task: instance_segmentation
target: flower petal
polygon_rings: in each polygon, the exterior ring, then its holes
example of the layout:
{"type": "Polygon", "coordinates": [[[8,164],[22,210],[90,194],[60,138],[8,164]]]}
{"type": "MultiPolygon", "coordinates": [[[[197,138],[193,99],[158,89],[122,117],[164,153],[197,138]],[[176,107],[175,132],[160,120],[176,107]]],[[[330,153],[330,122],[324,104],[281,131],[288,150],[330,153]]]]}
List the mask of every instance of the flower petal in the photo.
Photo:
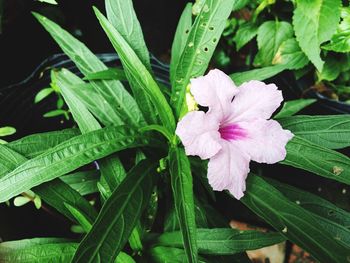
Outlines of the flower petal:
{"type": "Polygon", "coordinates": [[[263,82],[257,81],[250,81],[242,84],[239,88],[239,93],[235,97],[231,105],[231,114],[228,122],[249,121],[258,118],[269,119],[273,113],[280,105],[283,100],[282,92],[278,90],[276,85],[272,84],[268,84],[268,85],[263,82]]]}
{"type": "Polygon", "coordinates": [[[209,107],[209,111],[219,115],[219,117],[227,115],[230,111],[230,104],[233,98],[239,91],[229,76],[217,69],[209,71],[207,75],[197,78],[191,79],[191,91],[197,103],[203,106],[209,107]]]}
{"type": "Polygon", "coordinates": [[[244,194],[246,188],[245,181],[249,172],[249,161],[250,163],[249,155],[240,149],[234,142],[230,142],[223,140],[221,141],[222,148],[217,154],[210,159],[208,166],[208,176],[209,184],[217,191],[228,190],[236,199],[240,199],[244,194]]]}
{"type": "Polygon", "coordinates": [[[238,125],[247,132],[247,138],[235,142],[240,145],[240,148],[247,152],[250,155],[251,159],[257,162],[270,164],[278,162],[284,160],[286,156],[286,145],[289,140],[294,136],[289,130],[284,130],[278,122],[274,120],[259,119],[249,122],[242,122],[238,125]]]}
{"type": "Polygon", "coordinates": [[[201,111],[194,111],[186,114],[177,125],[176,133],[180,138],[184,146],[187,155],[198,155],[202,159],[207,159],[213,156],[221,149],[221,145],[219,144],[220,138],[220,134],[218,131],[219,125],[217,121],[209,115],[201,111]]]}

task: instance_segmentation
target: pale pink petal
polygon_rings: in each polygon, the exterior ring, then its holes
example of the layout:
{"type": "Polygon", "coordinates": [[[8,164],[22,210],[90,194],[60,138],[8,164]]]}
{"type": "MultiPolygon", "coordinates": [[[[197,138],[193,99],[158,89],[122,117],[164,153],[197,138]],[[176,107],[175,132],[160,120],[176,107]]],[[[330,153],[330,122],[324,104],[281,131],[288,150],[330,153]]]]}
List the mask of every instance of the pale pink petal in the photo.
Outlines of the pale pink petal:
{"type": "Polygon", "coordinates": [[[221,141],[222,148],[217,154],[210,159],[208,166],[208,177],[209,183],[213,189],[217,191],[228,190],[236,199],[240,199],[244,194],[246,188],[245,181],[247,176],[249,172],[249,161],[250,163],[249,155],[240,149],[234,142],[230,142],[223,140],[221,141]]]}
{"type": "Polygon", "coordinates": [[[237,124],[246,131],[247,135],[244,139],[235,142],[250,155],[251,159],[257,162],[270,164],[278,162],[284,160],[286,156],[286,145],[289,140],[291,140],[294,135],[288,130],[284,130],[281,126],[277,121],[271,120],[258,119],[250,122],[241,122],[237,124]]]}
{"type": "Polygon", "coordinates": [[[219,115],[219,117],[225,116],[229,113],[230,109],[230,104],[233,98],[239,91],[229,76],[217,69],[209,71],[207,75],[197,78],[191,79],[191,91],[196,101],[199,105],[209,107],[209,111],[214,112],[219,115]]]}
{"type": "Polygon", "coordinates": [[[212,118],[207,114],[201,111],[194,111],[186,114],[177,125],[176,133],[179,137],[184,145],[185,149],[187,155],[197,155],[203,159],[207,159],[213,156],[221,149],[220,140],[220,135],[218,129],[219,124],[212,118]]]}
{"type": "Polygon", "coordinates": [[[242,84],[239,88],[239,93],[235,97],[231,105],[231,113],[228,122],[249,121],[258,118],[269,119],[273,113],[280,105],[283,100],[282,92],[278,90],[276,85],[272,84],[266,84],[262,82],[258,81],[250,81],[242,84]]]}

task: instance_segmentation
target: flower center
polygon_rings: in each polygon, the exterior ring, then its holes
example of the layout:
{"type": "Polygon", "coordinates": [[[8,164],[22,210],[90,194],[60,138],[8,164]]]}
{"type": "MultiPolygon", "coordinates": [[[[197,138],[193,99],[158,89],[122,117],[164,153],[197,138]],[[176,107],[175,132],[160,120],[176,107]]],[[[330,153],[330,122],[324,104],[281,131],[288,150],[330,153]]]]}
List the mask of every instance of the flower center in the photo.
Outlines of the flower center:
{"type": "Polygon", "coordinates": [[[230,140],[238,140],[243,139],[247,137],[247,134],[245,130],[241,128],[238,124],[227,124],[229,125],[221,126],[220,125],[219,132],[222,138],[229,141],[230,140]]]}

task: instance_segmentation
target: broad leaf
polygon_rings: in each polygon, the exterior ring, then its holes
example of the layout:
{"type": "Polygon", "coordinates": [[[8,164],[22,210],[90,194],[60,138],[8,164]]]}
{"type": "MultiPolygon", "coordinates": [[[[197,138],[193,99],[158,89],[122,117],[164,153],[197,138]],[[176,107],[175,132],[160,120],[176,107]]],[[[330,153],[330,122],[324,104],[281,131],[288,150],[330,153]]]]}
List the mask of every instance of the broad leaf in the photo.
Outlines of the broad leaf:
{"type": "Polygon", "coordinates": [[[297,6],[294,11],[293,20],[293,24],[297,40],[301,48],[315,66],[321,73],[324,62],[320,56],[320,45],[331,38],[335,31],[340,18],[340,12],[341,0],[297,0],[297,6]]]}
{"type": "Polygon", "coordinates": [[[60,177],[61,180],[72,188],[80,194],[84,196],[90,194],[98,192],[97,183],[99,179],[99,173],[96,169],[96,171],[90,171],[78,172],[70,174],[65,175],[60,177]]]}
{"type": "Polygon", "coordinates": [[[63,175],[93,161],[107,156],[113,153],[127,148],[139,146],[143,144],[140,139],[140,135],[134,130],[124,126],[118,126],[116,127],[109,127],[75,137],[60,144],[40,155],[26,162],[8,174],[0,180],[0,202],[4,202],[17,195],[33,187],[63,175]]]}
{"type": "Polygon", "coordinates": [[[282,126],[286,129],[290,130],[294,134],[307,140],[315,144],[328,148],[333,149],[337,149],[344,148],[350,146],[350,115],[330,115],[318,116],[298,115],[300,116],[295,116],[281,119],[279,120],[282,126]]]}
{"type": "Polygon", "coordinates": [[[117,68],[108,68],[107,70],[99,71],[100,72],[88,73],[84,78],[84,80],[114,80],[125,81],[127,80],[125,74],[124,70],[117,68]]]}
{"type": "Polygon", "coordinates": [[[295,99],[297,100],[293,100],[284,102],[283,106],[279,113],[278,113],[273,117],[276,119],[285,117],[289,117],[297,113],[306,107],[316,102],[316,99],[295,99]]]}
{"type": "Polygon", "coordinates": [[[258,26],[254,23],[250,21],[247,21],[239,26],[239,28],[236,33],[233,39],[236,44],[236,47],[237,51],[238,51],[251,40],[257,35],[258,31],[258,26]]]}
{"type": "Polygon", "coordinates": [[[171,82],[173,86],[175,85],[174,80],[175,82],[175,71],[178,65],[181,56],[186,45],[189,34],[192,24],[192,3],[188,3],[185,8],[182,14],[178,23],[174,38],[172,45],[171,53],[170,74],[170,76],[171,82]]]}
{"type": "Polygon", "coordinates": [[[315,258],[321,262],[337,262],[341,263],[346,262],[349,255],[349,249],[336,240],[326,231],[325,231],[314,216],[306,210],[302,208],[294,202],[290,201],[275,188],[269,184],[262,178],[249,174],[247,182],[247,189],[244,196],[241,200],[247,207],[262,218],[289,240],[303,248],[315,258]]]}
{"type": "Polygon", "coordinates": [[[273,59],[275,56],[282,43],[293,36],[293,29],[290,23],[286,22],[272,21],[266,21],[259,27],[257,37],[257,41],[259,50],[254,60],[254,64],[262,66],[268,66],[272,64],[273,59]]]}
{"type": "Polygon", "coordinates": [[[127,174],[126,178],[106,201],[90,232],[88,233],[80,244],[72,262],[96,262],[97,258],[107,262],[113,262],[126,243],[143,210],[148,203],[153,187],[153,177],[155,170],[155,164],[149,161],[142,161],[127,174]]]}
{"type": "Polygon", "coordinates": [[[171,183],[176,211],[181,231],[188,262],[198,262],[197,252],[196,235],[195,210],[194,204],[192,176],[191,172],[190,163],[183,149],[177,148],[171,148],[169,154],[170,167],[171,183]]]}
{"type": "Polygon", "coordinates": [[[99,20],[101,25],[105,31],[112,44],[116,50],[119,55],[121,60],[124,64],[124,69],[130,73],[133,77],[134,81],[136,81],[138,85],[138,88],[143,89],[147,93],[155,107],[164,126],[168,128],[171,132],[175,130],[175,122],[173,114],[171,109],[169,105],[154,79],[147,69],[142,63],[135,53],[122,36],[96,8],[94,8],[96,15],[99,20]]]}
{"type": "Polygon", "coordinates": [[[175,80],[172,89],[171,101],[178,117],[179,116],[187,111],[185,103],[185,98],[186,86],[189,84],[190,78],[201,76],[207,68],[213,53],[219,41],[219,39],[225,27],[226,21],[231,12],[234,0],[224,0],[220,1],[214,0],[205,0],[205,1],[199,14],[196,18],[190,32],[184,49],[177,66],[174,77],[175,80]]]}
{"type": "MultiPolygon", "coordinates": [[[[231,255],[249,250],[253,250],[276,244],[285,241],[284,237],[278,233],[265,233],[254,231],[239,231],[234,229],[224,228],[216,228],[212,229],[197,229],[197,238],[198,250],[200,254],[215,255],[231,255]]],[[[155,246],[161,246],[183,248],[182,238],[180,232],[171,232],[169,233],[165,233],[159,236],[155,242],[155,246]]]]}

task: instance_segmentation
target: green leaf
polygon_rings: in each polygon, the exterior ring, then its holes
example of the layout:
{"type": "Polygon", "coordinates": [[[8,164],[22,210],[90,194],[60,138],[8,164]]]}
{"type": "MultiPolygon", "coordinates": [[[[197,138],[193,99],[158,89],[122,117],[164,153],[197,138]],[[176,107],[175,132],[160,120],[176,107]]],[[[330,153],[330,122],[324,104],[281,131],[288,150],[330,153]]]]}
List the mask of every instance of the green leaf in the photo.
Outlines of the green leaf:
{"type": "Polygon", "coordinates": [[[52,93],[55,91],[50,87],[49,88],[45,88],[39,91],[36,95],[34,99],[34,103],[37,103],[41,101],[47,97],[52,93]]]}
{"type": "Polygon", "coordinates": [[[7,147],[24,156],[29,159],[33,158],[41,154],[47,150],[59,144],[80,134],[79,129],[65,129],[65,130],[41,133],[30,135],[6,144],[6,148],[7,147]]]}
{"type": "Polygon", "coordinates": [[[72,262],[96,262],[97,258],[107,262],[113,262],[127,241],[143,210],[148,203],[153,187],[153,177],[155,170],[155,163],[150,161],[142,161],[127,174],[126,178],[106,201],[90,232],[84,238],[80,244],[72,262]]]}
{"type": "Polygon", "coordinates": [[[340,18],[340,14],[341,0],[297,0],[297,6],[294,11],[293,20],[293,24],[297,40],[301,48],[315,66],[321,73],[324,63],[320,56],[320,45],[331,38],[335,31],[340,18]]]}
{"type": "Polygon", "coordinates": [[[294,70],[300,69],[306,66],[309,62],[309,60],[300,48],[295,38],[291,38],[283,42],[280,46],[272,61],[272,64],[277,65],[284,65],[285,69],[294,70]]]}
{"type": "MultiPolygon", "coordinates": [[[[182,263],[187,262],[185,250],[177,248],[165,247],[159,246],[155,246],[157,247],[153,247],[148,251],[150,255],[152,260],[151,262],[158,263],[182,263]]],[[[209,262],[200,257],[199,258],[198,263],[206,263],[209,262]]]]}
{"type": "Polygon", "coordinates": [[[297,99],[295,100],[287,101],[284,103],[282,108],[279,113],[277,113],[274,117],[275,119],[280,118],[289,117],[297,113],[306,107],[316,102],[316,99],[297,99]]]}
{"type": "Polygon", "coordinates": [[[239,26],[239,28],[236,33],[233,39],[233,40],[236,44],[236,50],[238,51],[256,36],[258,32],[258,26],[254,23],[250,21],[247,21],[239,26]]]}
{"type": "Polygon", "coordinates": [[[97,184],[99,177],[99,173],[96,169],[96,171],[90,171],[78,172],[61,176],[60,178],[63,182],[67,184],[81,195],[83,196],[86,195],[98,192],[97,184]]]}
{"type": "Polygon", "coordinates": [[[175,72],[184,49],[187,42],[187,41],[192,24],[192,3],[188,3],[183,11],[177,26],[174,38],[172,45],[171,53],[170,72],[170,79],[173,87],[175,84],[175,72]]]}
{"type": "Polygon", "coordinates": [[[84,78],[84,80],[114,80],[125,81],[127,80],[125,74],[124,70],[123,70],[119,68],[108,68],[108,69],[92,73],[88,73],[84,78]]]}
{"type": "Polygon", "coordinates": [[[342,20],[340,24],[339,24],[336,32],[332,37],[330,43],[326,44],[327,45],[322,46],[322,49],[329,50],[337,52],[345,53],[350,52],[350,11],[349,13],[350,8],[348,7],[343,7],[341,10],[341,14],[342,20]]]}
{"type": "Polygon", "coordinates": [[[287,151],[287,155],[285,160],[280,163],[288,165],[309,171],[318,175],[334,180],[347,184],[350,184],[350,159],[346,156],[342,154],[332,150],[327,149],[312,143],[298,136],[294,136],[292,140],[288,143],[286,147],[287,151]]]}
{"type": "MultiPolygon", "coordinates": [[[[108,19],[110,23],[110,26],[115,28],[133,52],[135,52],[136,58],[146,67],[147,71],[151,73],[152,71],[150,63],[149,53],[144,40],[141,27],[134,10],[132,0],[106,0],[105,2],[108,19]]],[[[126,76],[129,81],[131,89],[138,104],[142,111],[147,123],[157,123],[156,115],[150,99],[146,91],[138,80],[134,76],[134,71],[130,70],[127,62],[121,59],[122,64],[125,70],[126,76]]]]}
{"type": "Polygon", "coordinates": [[[0,130],[0,135],[1,137],[6,136],[12,135],[12,134],[16,133],[16,129],[12,127],[6,126],[8,127],[1,127],[0,130]]]}
{"type": "MultiPolygon", "coordinates": [[[[85,232],[87,232],[91,230],[92,224],[94,221],[90,221],[84,214],[73,206],[67,203],[64,203],[64,205],[73,216],[85,232]]],[[[95,220],[95,218],[93,219],[95,220]]]]}
{"type": "Polygon", "coordinates": [[[322,72],[321,71],[318,75],[319,81],[325,80],[329,81],[333,81],[334,80],[338,77],[342,70],[342,66],[338,58],[335,57],[330,54],[326,57],[324,66],[322,72]]]}
{"type": "Polygon", "coordinates": [[[61,93],[70,110],[72,114],[74,119],[78,125],[80,130],[83,134],[90,131],[96,130],[101,128],[101,126],[91,113],[88,110],[71,89],[70,87],[76,85],[84,83],[80,78],[76,76],[68,70],[62,69],[61,71],[56,73],[56,82],[61,91],[61,93]]]}
{"type": "Polygon", "coordinates": [[[171,109],[169,105],[164,96],[160,90],[159,87],[145,66],[144,66],[135,53],[121,35],[98,10],[94,8],[97,17],[115,49],[119,55],[121,60],[124,64],[125,70],[129,72],[137,83],[139,88],[142,87],[151,99],[159,115],[163,125],[172,133],[175,129],[175,122],[173,114],[171,109]]]}
{"type": "Polygon", "coordinates": [[[26,190],[43,183],[70,172],[97,159],[105,157],[115,152],[125,149],[142,145],[139,135],[134,130],[124,126],[118,126],[116,127],[109,127],[75,137],[60,144],[40,155],[26,162],[8,174],[0,180],[0,202],[4,202],[26,190]]]}
{"type": "Polygon", "coordinates": [[[283,128],[290,130],[294,134],[320,146],[332,149],[338,149],[348,147],[350,146],[350,115],[335,115],[313,116],[302,115],[298,116],[284,118],[279,120],[283,128]]]}
{"type": "Polygon", "coordinates": [[[174,107],[177,117],[187,112],[185,101],[186,88],[191,78],[201,76],[207,68],[211,58],[218,43],[221,35],[225,27],[227,18],[228,18],[231,12],[234,0],[223,0],[219,1],[215,0],[206,0],[199,14],[196,18],[189,34],[185,47],[179,60],[173,77],[175,80],[172,89],[171,101],[174,107]]]}
{"type": "MultiPolygon", "coordinates": [[[[33,239],[28,239],[13,241],[4,242],[0,243],[0,257],[2,263],[10,263],[47,262],[52,262],[63,263],[70,262],[79,244],[66,239],[60,238],[35,238],[33,239]]],[[[123,252],[120,252],[115,262],[122,263],[136,263],[130,256],[123,252]]]]}
{"type": "Polygon", "coordinates": [[[196,240],[196,234],[195,211],[193,193],[193,187],[191,170],[189,161],[183,149],[177,148],[171,148],[169,154],[170,168],[171,182],[176,212],[180,225],[184,246],[186,253],[188,262],[198,262],[198,256],[196,240]]]}
{"type": "MultiPolygon", "coordinates": [[[[234,229],[224,228],[216,228],[212,229],[197,229],[197,238],[198,250],[200,254],[215,255],[231,255],[249,250],[253,250],[273,245],[285,241],[284,237],[278,233],[265,233],[254,231],[239,231],[234,229]]],[[[158,237],[155,243],[156,246],[161,246],[183,248],[182,240],[180,232],[171,232],[169,233],[164,233],[158,237]]]]}
{"type": "Polygon", "coordinates": [[[145,43],[142,31],[140,24],[138,20],[134,9],[132,0],[106,0],[105,2],[107,17],[110,22],[114,27],[121,35],[135,53],[140,60],[147,69],[149,71],[151,71],[150,59],[149,52],[145,43]]]}
{"type": "Polygon", "coordinates": [[[255,69],[243,72],[234,73],[230,75],[231,78],[234,82],[238,86],[247,81],[254,80],[264,80],[272,77],[278,74],[286,69],[287,68],[283,65],[276,65],[272,66],[266,67],[259,69],[255,69]]]}
{"type": "Polygon", "coordinates": [[[1,262],[3,263],[42,262],[56,262],[61,263],[70,262],[78,244],[65,239],[53,238],[35,238],[33,239],[27,239],[0,243],[0,254],[1,262]]]}
{"type": "Polygon", "coordinates": [[[61,116],[61,115],[66,116],[68,112],[66,110],[56,109],[58,110],[53,110],[48,112],[43,115],[43,117],[47,117],[46,118],[50,117],[54,117],[61,116]]]}
{"type": "Polygon", "coordinates": [[[275,56],[282,43],[293,36],[293,29],[290,23],[286,22],[272,21],[266,21],[259,27],[257,35],[257,41],[259,50],[255,58],[254,63],[256,65],[264,66],[268,66],[272,64],[273,59],[275,56]]]}
{"type": "Polygon", "coordinates": [[[52,4],[53,5],[57,5],[58,3],[57,4],[56,0],[37,0],[44,3],[52,4]]]}
{"type": "Polygon", "coordinates": [[[245,7],[250,1],[251,0],[236,0],[233,5],[232,12],[239,10],[245,7]]]}
{"type": "Polygon", "coordinates": [[[247,182],[247,189],[244,196],[241,200],[246,206],[272,226],[290,241],[296,244],[304,249],[308,252],[315,258],[321,262],[337,262],[341,263],[346,262],[349,255],[349,249],[336,240],[326,231],[321,226],[313,215],[295,203],[290,201],[275,188],[269,184],[262,178],[249,174],[247,182]]]}
{"type": "Polygon", "coordinates": [[[339,208],[333,204],[322,198],[318,197],[318,196],[291,186],[268,178],[263,178],[284,194],[288,199],[289,199],[302,207],[312,213],[319,223],[327,232],[331,234],[334,239],[343,242],[344,245],[349,246],[350,242],[350,229],[348,228],[350,225],[350,213],[339,208]]]}
{"type": "MultiPolygon", "coordinates": [[[[85,75],[109,69],[85,46],[85,45],[75,38],[69,33],[47,18],[36,13],[32,13],[50,34],[61,48],[77,66],[82,73],[85,75]]],[[[100,80],[96,81],[90,81],[95,92],[102,96],[104,101],[108,104],[113,106],[112,111],[120,118],[117,118],[115,123],[119,123],[120,119],[126,124],[130,124],[137,127],[144,124],[144,119],[137,104],[131,95],[126,91],[121,82],[114,80],[100,80]]]]}

